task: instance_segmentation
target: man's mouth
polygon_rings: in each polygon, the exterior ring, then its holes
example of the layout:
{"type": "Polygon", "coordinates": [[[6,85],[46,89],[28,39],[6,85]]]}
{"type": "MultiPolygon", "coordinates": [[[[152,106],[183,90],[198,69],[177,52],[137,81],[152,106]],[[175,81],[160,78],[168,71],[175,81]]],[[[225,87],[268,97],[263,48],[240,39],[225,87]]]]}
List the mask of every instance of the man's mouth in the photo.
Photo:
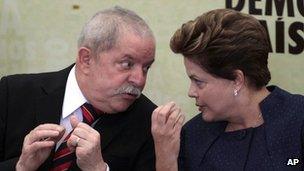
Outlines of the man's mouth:
{"type": "Polygon", "coordinates": [[[132,93],[124,93],[120,94],[125,98],[128,99],[133,100],[139,97],[137,96],[139,95],[132,93]]]}

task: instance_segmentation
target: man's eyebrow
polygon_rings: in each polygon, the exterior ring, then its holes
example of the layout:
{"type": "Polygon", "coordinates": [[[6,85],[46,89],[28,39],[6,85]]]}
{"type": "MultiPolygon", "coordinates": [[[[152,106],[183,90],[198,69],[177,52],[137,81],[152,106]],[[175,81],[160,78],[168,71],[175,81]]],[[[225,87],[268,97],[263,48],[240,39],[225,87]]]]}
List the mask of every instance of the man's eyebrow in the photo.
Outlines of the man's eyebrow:
{"type": "Polygon", "coordinates": [[[121,58],[123,59],[127,58],[128,59],[134,60],[135,59],[131,56],[133,55],[126,54],[121,58]]]}

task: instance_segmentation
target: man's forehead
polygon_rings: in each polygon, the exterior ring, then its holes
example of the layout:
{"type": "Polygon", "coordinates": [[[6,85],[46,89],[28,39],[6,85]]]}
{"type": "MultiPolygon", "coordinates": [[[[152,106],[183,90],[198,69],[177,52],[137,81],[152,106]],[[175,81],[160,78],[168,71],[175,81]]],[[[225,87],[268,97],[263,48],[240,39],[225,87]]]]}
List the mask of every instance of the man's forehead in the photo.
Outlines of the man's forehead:
{"type": "Polygon", "coordinates": [[[137,62],[143,63],[145,65],[152,65],[150,64],[154,63],[155,59],[154,55],[148,55],[150,56],[144,55],[137,55],[125,54],[120,57],[123,59],[127,59],[137,62]]]}
{"type": "Polygon", "coordinates": [[[129,37],[128,35],[123,36],[122,38],[118,40],[117,45],[114,49],[116,48],[121,50],[124,51],[125,51],[126,55],[128,55],[132,56],[135,54],[139,54],[147,56],[149,56],[149,58],[154,58],[155,52],[155,42],[154,38],[150,37],[143,37],[131,35],[129,33],[129,37]],[[132,54],[127,54],[130,53],[132,54]]]}
{"type": "Polygon", "coordinates": [[[139,40],[146,41],[154,42],[155,44],[155,38],[151,31],[147,30],[148,29],[143,29],[139,31],[139,28],[135,29],[129,27],[125,27],[121,29],[120,29],[118,34],[117,35],[117,40],[118,42],[124,39],[134,39],[134,38],[139,40]]]}

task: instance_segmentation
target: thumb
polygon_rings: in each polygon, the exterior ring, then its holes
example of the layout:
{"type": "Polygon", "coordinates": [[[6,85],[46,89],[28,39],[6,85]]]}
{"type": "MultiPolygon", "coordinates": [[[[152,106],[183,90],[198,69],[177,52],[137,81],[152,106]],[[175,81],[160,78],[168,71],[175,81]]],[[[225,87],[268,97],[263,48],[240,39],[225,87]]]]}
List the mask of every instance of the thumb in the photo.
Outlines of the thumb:
{"type": "Polygon", "coordinates": [[[80,122],[76,116],[74,115],[73,114],[70,118],[70,122],[73,129],[77,127],[78,123],[80,122]]]}

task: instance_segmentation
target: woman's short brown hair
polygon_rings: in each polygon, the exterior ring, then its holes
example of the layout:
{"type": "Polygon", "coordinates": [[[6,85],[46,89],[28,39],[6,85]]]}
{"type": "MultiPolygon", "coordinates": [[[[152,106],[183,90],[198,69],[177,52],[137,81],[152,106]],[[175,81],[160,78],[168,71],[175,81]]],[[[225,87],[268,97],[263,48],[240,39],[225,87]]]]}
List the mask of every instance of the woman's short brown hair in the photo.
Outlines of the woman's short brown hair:
{"type": "Polygon", "coordinates": [[[268,66],[269,41],[265,30],[258,20],[249,15],[229,9],[216,9],[203,14],[195,19],[183,24],[181,28],[177,30],[171,39],[170,46],[173,52],[183,54],[184,57],[189,58],[197,62],[207,72],[215,76],[231,80],[235,79],[234,71],[238,69],[243,72],[250,86],[258,89],[268,84],[271,78],[268,66]]]}

